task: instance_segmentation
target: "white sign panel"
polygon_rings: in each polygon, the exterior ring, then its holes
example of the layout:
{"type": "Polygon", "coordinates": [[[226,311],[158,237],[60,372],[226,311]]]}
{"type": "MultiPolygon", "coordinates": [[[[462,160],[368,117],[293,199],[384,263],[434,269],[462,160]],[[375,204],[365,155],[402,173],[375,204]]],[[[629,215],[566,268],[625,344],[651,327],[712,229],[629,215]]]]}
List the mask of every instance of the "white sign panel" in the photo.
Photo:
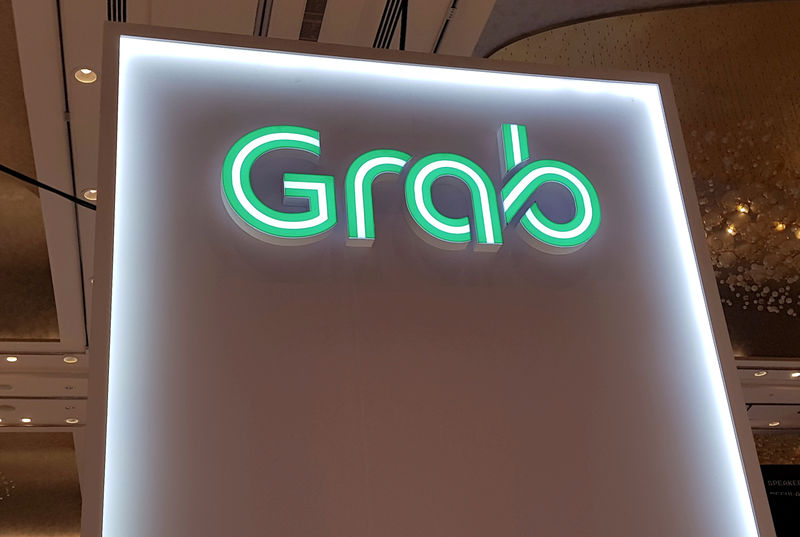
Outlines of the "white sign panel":
{"type": "Polygon", "coordinates": [[[574,73],[530,74],[520,65],[314,46],[150,30],[137,37],[110,32],[104,77],[120,81],[105,88],[105,139],[93,355],[108,365],[108,404],[95,397],[95,419],[108,427],[95,435],[104,493],[86,498],[86,530],[111,537],[261,535],[288,537],[613,535],[757,537],[765,503],[739,393],[726,387],[730,350],[705,249],[694,252],[703,237],[684,156],[676,163],[671,142],[679,139],[671,104],[664,108],[664,77],[644,75],[621,81],[576,77],[574,73]]]}

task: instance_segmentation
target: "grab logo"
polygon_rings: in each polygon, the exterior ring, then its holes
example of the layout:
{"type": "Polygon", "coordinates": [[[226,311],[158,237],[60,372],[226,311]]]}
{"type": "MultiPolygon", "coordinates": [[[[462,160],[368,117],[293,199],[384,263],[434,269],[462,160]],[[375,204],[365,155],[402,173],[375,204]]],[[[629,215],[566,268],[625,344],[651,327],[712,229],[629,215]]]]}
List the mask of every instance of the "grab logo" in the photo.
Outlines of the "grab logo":
{"type": "MultiPolygon", "coordinates": [[[[458,246],[473,243],[476,250],[496,251],[503,245],[503,230],[516,223],[534,246],[553,253],[567,253],[581,247],[594,236],[599,227],[601,215],[599,200],[593,185],[583,173],[566,163],[553,160],[532,160],[529,151],[526,126],[514,124],[503,124],[499,131],[501,159],[506,180],[499,197],[488,174],[472,160],[458,154],[438,153],[425,156],[409,166],[412,156],[396,149],[375,149],[360,155],[350,165],[345,177],[345,193],[348,246],[371,246],[376,238],[375,219],[372,200],[372,184],[382,174],[400,175],[406,171],[405,188],[406,206],[415,225],[441,245],[458,246]],[[433,183],[443,177],[457,178],[468,187],[473,211],[472,224],[468,216],[456,218],[445,216],[435,206],[432,194],[433,183]],[[545,216],[536,202],[527,203],[539,187],[550,182],[557,183],[568,189],[574,204],[574,216],[567,222],[557,223],[545,216]]],[[[334,176],[284,173],[283,190],[286,203],[307,203],[308,210],[301,212],[286,212],[266,206],[254,193],[250,178],[252,166],[259,157],[273,150],[296,150],[318,160],[321,149],[319,131],[297,126],[271,126],[256,130],[240,138],[227,153],[222,170],[222,191],[226,207],[233,218],[250,233],[268,242],[280,244],[306,244],[332,229],[337,223],[334,176]]]]}

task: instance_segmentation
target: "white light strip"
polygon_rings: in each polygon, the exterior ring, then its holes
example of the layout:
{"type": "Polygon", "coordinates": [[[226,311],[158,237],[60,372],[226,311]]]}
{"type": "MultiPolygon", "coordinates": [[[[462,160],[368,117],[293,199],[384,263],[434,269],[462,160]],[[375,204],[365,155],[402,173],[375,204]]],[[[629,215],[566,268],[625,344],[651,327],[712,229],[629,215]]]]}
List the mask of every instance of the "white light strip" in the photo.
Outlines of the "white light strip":
{"type": "Polygon", "coordinates": [[[475,70],[460,68],[407,64],[384,61],[342,58],[295,53],[246,49],[215,45],[180,42],[129,36],[122,36],[120,48],[122,55],[123,43],[128,44],[138,57],[153,56],[209,62],[241,63],[308,72],[310,70],[345,72],[349,75],[361,75],[373,78],[388,78],[419,81],[433,84],[460,85],[503,88],[520,90],[575,91],[585,93],[606,93],[640,99],[642,87],[652,87],[652,84],[637,82],[613,82],[598,80],[475,70]]]}
{"type": "Polygon", "coordinates": [[[289,180],[284,180],[284,189],[295,188],[316,191],[319,207],[319,215],[312,219],[301,222],[302,226],[290,227],[288,222],[283,222],[283,227],[289,229],[303,229],[315,226],[326,222],[328,218],[328,204],[326,201],[326,185],[320,183],[289,180]]]}
{"type": "Polygon", "coordinates": [[[685,279],[688,287],[687,292],[692,304],[692,314],[700,335],[702,350],[718,416],[727,448],[728,464],[735,481],[742,526],[748,535],[755,537],[759,535],[757,527],[754,508],[749,492],[743,459],[740,452],[730,403],[725,389],[720,360],[714,339],[710,315],[706,302],[698,264],[692,242],[688,220],[669,138],[665,114],[658,86],[652,85],[644,89],[640,97],[647,105],[658,150],[658,156],[663,176],[663,184],[673,219],[673,231],[680,248],[685,279]]]}
{"type": "Polygon", "coordinates": [[[512,150],[514,162],[514,165],[518,165],[522,162],[522,158],[521,154],[519,134],[519,125],[515,124],[511,124],[510,128],[512,140],[512,150]]]}
{"type": "Polygon", "coordinates": [[[355,177],[354,186],[357,235],[358,238],[366,239],[366,228],[364,210],[364,199],[363,184],[366,174],[375,167],[387,164],[403,167],[407,161],[394,157],[377,157],[364,163],[358,170],[355,177]]]}

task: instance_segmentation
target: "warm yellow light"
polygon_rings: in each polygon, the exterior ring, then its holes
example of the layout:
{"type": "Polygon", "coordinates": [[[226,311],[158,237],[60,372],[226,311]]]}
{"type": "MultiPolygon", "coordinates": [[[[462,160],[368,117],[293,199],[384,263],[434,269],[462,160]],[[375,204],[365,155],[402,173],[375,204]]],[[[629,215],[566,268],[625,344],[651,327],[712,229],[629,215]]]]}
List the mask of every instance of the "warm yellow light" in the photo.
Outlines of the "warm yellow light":
{"type": "Polygon", "coordinates": [[[800,228],[799,228],[794,231],[795,238],[800,239],[800,228]]]}
{"type": "Polygon", "coordinates": [[[68,424],[75,424],[79,423],[79,420],[76,418],[68,418],[64,421],[68,424]]]}
{"type": "Polygon", "coordinates": [[[73,364],[78,362],[78,358],[74,356],[65,356],[63,359],[64,362],[68,364],[73,364]]]}
{"type": "Polygon", "coordinates": [[[749,206],[745,204],[738,204],[737,207],[737,211],[741,213],[745,214],[749,213],[749,206]]]}
{"type": "Polygon", "coordinates": [[[15,356],[8,356],[6,359],[7,362],[12,362],[12,363],[17,361],[19,359],[15,356]]]}
{"type": "Polygon", "coordinates": [[[733,236],[734,235],[736,235],[737,231],[734,225],[729,225],[726,229],[727,233],[733,236]]]}
{"type": "Polygon", "coordinates": [[[20,421],[23,423],[31,423],[33,419],[26,417],[23,418],[22,417],[20,421]]]}
{"type": "Polygon", "coordinates": [[[776,427],[780,425],[780,422],[778,421],[772,421],[768,423],[769,427],[776,427]]]}
{"type": "Polygon", "coordinates": [[[95,82],[98,78],[96,73],[92,70],[88,68],[82,68],[75,71],[74,76],[76,80],[82,83],[86,84],[90,84],[95,82]]]}
{"type": "Polygon", "coordinates": [[[759,370],[759,371],[754,372],[754,376],[757,377],[761,377],[767,375],[767,371],[763,370],[759,370]]]}
{"type": "Polygon", "coordinates": [[[800,377],[800,372],[794,371],[796,372],[792,372],[790,376],[793,378],[797,378],[800,377]]]}
{"type": "Polygon", "coordinates": [[[82,194],[84,198],[90,201],[96,201],[97,199],[97,189],[93,188],[83,190],[82,194]]]}
{"type": "Polygon", "coordinates": [[[781,232],[779,231],[784,231],[786,228],[786,224],[778,221],[774,223],[775,230],[781,232]]]}

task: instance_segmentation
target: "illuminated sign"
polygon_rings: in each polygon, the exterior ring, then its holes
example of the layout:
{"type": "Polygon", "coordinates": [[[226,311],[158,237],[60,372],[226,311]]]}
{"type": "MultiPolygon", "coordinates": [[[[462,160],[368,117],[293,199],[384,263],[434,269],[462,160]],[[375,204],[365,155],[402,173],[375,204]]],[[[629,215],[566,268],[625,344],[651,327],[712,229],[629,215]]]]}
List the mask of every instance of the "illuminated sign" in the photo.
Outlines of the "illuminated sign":
{"type": "Polygon", "coordinates": [[[710,261],[703,249],[703,227],[667,76],[596,73],[478,60],[208,34],[126,25],[108,25],[99,176],[104,203],[99,207],[91,340],[94,386],[82,533],[88,536],[225,535],[373,535],[606,535],[774,537],[710,261]],[[303,248],[270,248],[240,232],[271,243],[309,245],[303,248]],[[572,255],[541,255],[529,246],[561,254],[589,245],[572,255]],[[478,256],[465,248],[497,252],[478,256]]]}
{"type": "MultiPolygon", "coordinates": [[[[501,156],[508,181],[502,189],[502,212],[498,206],[497,194],[489,176],[476,162],[458,154],[438,153],[425,156],[412,165],[407,174],[405,185],[406,204],[413,220],[420,229],[442,243],[463,244],[476,241],[475,250],[496,251],[503,243],[503,227],[516,220],[538,188],[548,182],[560,184],[568,190],[574,203],[574,216],[568,222],[558,223],[548,219],[534,200],[519,220],[523,229],[530,237],[557,252],[569,252],[581,246],[594,236],[599,226],[601,213],[598,196],[591,182],[577,169],[558,160],[531,160],[525,125],[503,124],[499,132],[501,156]],[[474,230],[467,216],[452,218],[441,213],[433,203],[432,188],[435,180],[448,176],[462,181],[469,188],[474,214],[474,230]]],[[[296,150],[319,159],[321,148],[319,131],[297,126],[270,126],[253,131],[239,139],[228,152],[223,164],[222,177],[223,196],[232,217],[261,239],[282,244],[305,244],[294,239],[313,239],[332,229],[337,223],[334,177],[329,175],[285,173],[283,185],[285,204],[308,203],[306,212],[283,212],[265,205],[253,191],[250,176],[253,163],[261,156],[273,150],[296,150]]],[[[372,199],[372,183],[381,174],[401,174],[412,159],[409,154],[394,149],[376,149],[360,155],[351,164],[344,179],[349,245],[370,246],[375,238],[375,221],[372,199]]]]}

